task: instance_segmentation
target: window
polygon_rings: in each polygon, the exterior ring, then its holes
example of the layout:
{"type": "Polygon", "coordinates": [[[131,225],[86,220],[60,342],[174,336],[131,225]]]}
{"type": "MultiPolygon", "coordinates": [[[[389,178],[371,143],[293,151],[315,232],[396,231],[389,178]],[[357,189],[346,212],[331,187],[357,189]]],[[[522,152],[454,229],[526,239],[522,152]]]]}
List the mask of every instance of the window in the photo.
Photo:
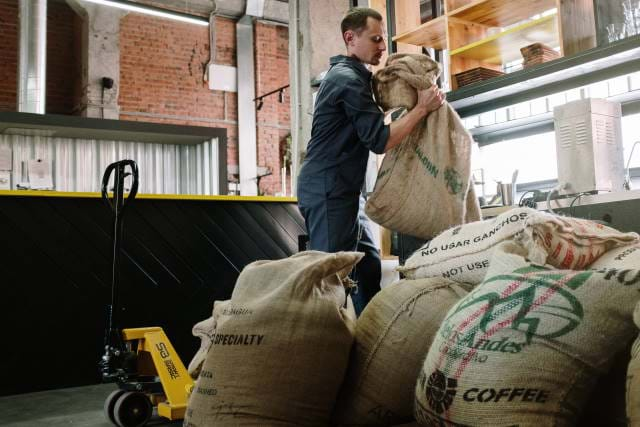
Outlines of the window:
{"type": "MultiPolygon", "coordinates": [[[[578,99],[591,98],[604,98],[633,105],[640,105],[640,71],[573,89],[463,119],[465,125],[477,139],[483,141],[480,145],[474,144],[472,160],[472,169],[476,182],[484,182],[476,186],[477,196],[484,196],[487,201],[496,193],[496,181],[510,182],[514,170],[518,169],[518,189],[550,189],[557,184],[557,167],[555,143],[555,132],[548,131],[553,120],[553,107],[578,99]],[[515,128],[524,123],[538,123],[542,131],[534,135],[522,136],[514,132],[506,132],[506,136],[491,139],[491,133],[498,130],[505,136],[505,129],[515,128]]],[[[632,113],[621,118],[625,167],[630,155],[633,144],[640,139],[640,113],[632,113]]],[[[638,182],[636,187],[640,186],[640,143],[634,150],[630,165],[632,169],[631,177],[638,176],[638,182]]]]}

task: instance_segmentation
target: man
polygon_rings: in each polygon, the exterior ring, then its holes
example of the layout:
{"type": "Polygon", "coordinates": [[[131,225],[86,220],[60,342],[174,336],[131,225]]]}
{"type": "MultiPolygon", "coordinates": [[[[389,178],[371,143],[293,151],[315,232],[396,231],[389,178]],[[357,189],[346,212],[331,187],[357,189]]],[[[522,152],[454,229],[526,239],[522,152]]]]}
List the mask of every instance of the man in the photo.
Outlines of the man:
{"type": "Polygon", "coordinates": [[[380,288],[381,266],[379,252],[374,244],[368,221],[363,213],[364,200],[361,194],[370,150],[379,155],[397,146],[428,113],[440,107],[444,101],[443,93],[435,86],[419,92],[416,106],[403,117],[385,126],[383,114],[373,99],[371,88],[371,74],[365,64],[378,65],[386,47],[381,15],[373,9],[360,7],[351,9],[341,22],[341,30],[348,54],[331,57],[329,70],[321,83],[316,100],[310,141],[307,147],[307,153],[298,178],[298,204],[305,221],[309,236],[309,249],[330,252],[358,250],[365,253],[365,257],[355,266],[354,277],[358,285],[358,291],[352,295],[356,312],[360,313],[380,288]]]}

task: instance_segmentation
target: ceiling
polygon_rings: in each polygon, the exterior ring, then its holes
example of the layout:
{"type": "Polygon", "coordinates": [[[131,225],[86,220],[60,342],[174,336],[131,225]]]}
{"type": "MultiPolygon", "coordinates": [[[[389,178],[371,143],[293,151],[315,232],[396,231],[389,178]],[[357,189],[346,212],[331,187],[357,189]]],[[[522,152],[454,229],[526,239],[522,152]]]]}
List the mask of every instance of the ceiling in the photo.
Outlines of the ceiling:
{"type": "MultiPolygon", "coordinates": [[[[219,12],[223,15],[236,16],[244,14],[246,0],[129,0],[136,3],[143,4],[184,13],[206,17],[213,11],[216,5],[219,12]]],[[[270,0],[273,1],[278,1],[282,3],[288,3],[288,0],[270,0]]]]}

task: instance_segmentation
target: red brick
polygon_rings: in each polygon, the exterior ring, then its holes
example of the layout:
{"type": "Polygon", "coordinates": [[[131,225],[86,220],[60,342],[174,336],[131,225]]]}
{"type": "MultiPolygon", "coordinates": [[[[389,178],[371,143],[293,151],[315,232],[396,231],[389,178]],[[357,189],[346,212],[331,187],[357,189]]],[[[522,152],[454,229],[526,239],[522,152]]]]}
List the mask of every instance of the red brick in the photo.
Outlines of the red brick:
{"type": "Polygon", "coordinates": [[[0,39],[2,42],[0,44],[0,111],[16,111],[17,107],[18,37],[18,1],[14,0],[0,0],[0,39]]]}
{"type": "MultiPolygon", "coordinates": [[[[121,119],[159,123],[226,128],[228,137],[227,153],[229,165],[238,165],[238,129],[236,123],[206,122],[210,120],[234,122],[238,120],[237,94],[210,90],[203,78],[205,66],[209,60],[209,34],[206,28],[130,13],[121,20],[120,39],[120,84],[118,101],[122,111],[140,112],[186,118],[182,119],[121,115],[121,119]]],[[[82,94],[80,73],[81,19],[64,3],[50,2],[48,21],[48,62],[47,111],[71,115],[82,94]]],[[[262,194],[274,194],[281,191],[281,173],[286,137],[290,132],[290,97],[287,89],[283,103],[278,102],[278,93],[265,98],[262,109],[256,112],[258,165],[270,167],[274,174],[261,180],[260,186],[262,194]]],[[[288,28],[258,22],[255,26],[255,64],[256,80],[255,91],[258,96],[288,84],[288,28]]],[[[17,94],[18,10],[16,0],[0,0],[0,110],[15,111],[17,94]]],[[[237,66],[236,21],[217,17],[216,38],[216,64],[237,66]]]]}
{"type": "Polygon", "coordinates": [[[46,112],[49,113],[69,115],[73,113],[75,98],[76,82],[80,80],[80,71],[81,67],[79,51],[75,48],[80,46],[76,41],[81,35],[75,23],[77,17],[75,12],[65,3],[49,1],[47,7],[47,55],[46,96],[46,112]]]}
{"type": "MultiPolygon", "coordinates": [[[[75,86],[80,77],[79,49],[75,46],[80,34],[76,25],[76,15],[66,3],[58,2],[49,2],[47,8],[47,48],[46,81],[46,103],[45,108],[47,113],[66,114],[72,114],[73,108],[76,103],[75,86]]],[[[18,17],[18,0],[0,0],[0,63],[0,92],[9,94],[0,98],[0,111],[17,111],[18,47],[19,28],[18,17]]]]}

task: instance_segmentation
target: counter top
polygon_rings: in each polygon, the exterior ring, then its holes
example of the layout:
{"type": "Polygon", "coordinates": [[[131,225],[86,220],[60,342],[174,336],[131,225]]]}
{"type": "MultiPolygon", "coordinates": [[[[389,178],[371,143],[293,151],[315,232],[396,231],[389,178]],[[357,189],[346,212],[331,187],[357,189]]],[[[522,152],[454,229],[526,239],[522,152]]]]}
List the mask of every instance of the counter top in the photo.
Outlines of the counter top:
{"type": "MultiPolygon", "coordinates": [[[[138,194],[135,199],[173,200],[218,201],[265,202],[297,203],[297,198],[293,197],[257,196],[210,195],[164,194],[138,194]]],[[[101,198],[101,193],[93,192],[68,192],[46,191],[24,190],[0,190],[0,197],[4,196],[17,197],[40,197],[63,198],[101,198]]]]}
{"type": "Polygon", "coordinates": [[[9,134],[43,136],[62,138],[74,138],[141,142],[171,144],[185,144],[189,145],[198,144],[213,138],[226,139],[226,129],[200,126],[190,126],[150,123],[132,121],[89,118],[77,116],[48,114],[37,114],[18,112],[0,112],[0,134],[9,134]]]}
{"type": "MultiPolygon", "coordinates": [[[[550,204],[552,209],[570,208],[573,203],[573,207],[625,201],[629,200],[640,199],[640,190],[631,190],[627,191],[621,191],[579,196],[578,195],[570,196],[558,199],[551,199],[550,204]]],[[[537,210],[548,210],[547,201],[537,202],[537,210]]]]}
{"type": "MultiPolygon", "coordinates": [[[[579,196],[575,195],[551,200],[550,203],[552,209],[560,209],[572,207],[595,205],[609,203],[640,199],[640,190],[631,190],[629,191],[622,191],[579,196]]],[[[518,206],[498,206],[496,207],[481,208],[483,217],[494,217],[518,206]]],[[[544,211],[548,210],[547,201],[537,203],[536,209],[544,211]]]]}

